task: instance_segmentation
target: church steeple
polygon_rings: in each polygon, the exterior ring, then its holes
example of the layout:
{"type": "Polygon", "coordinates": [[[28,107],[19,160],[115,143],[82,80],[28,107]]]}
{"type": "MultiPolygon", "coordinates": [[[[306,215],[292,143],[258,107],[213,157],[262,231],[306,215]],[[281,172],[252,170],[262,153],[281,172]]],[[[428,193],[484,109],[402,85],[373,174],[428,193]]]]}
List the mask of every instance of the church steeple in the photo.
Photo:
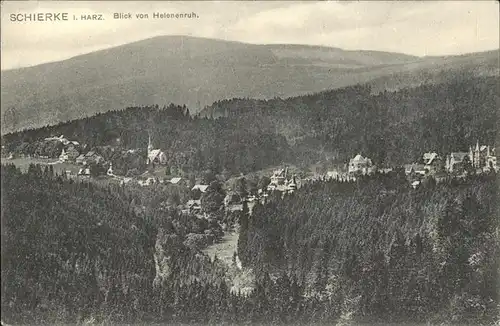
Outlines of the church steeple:
{"type": "Polygon", "coordinates": [[[113,171],[112,164],[111,161],[108,169],[107,172],[108,175],[112,176],[113,175],[113,171]]]}
{"type": "Polygon", "coordinates": [[[473,166],[476,167],[480,167],[480,149],[478,140],[477,139],[476,146],[474,151],[474,155],[473,166]]]}

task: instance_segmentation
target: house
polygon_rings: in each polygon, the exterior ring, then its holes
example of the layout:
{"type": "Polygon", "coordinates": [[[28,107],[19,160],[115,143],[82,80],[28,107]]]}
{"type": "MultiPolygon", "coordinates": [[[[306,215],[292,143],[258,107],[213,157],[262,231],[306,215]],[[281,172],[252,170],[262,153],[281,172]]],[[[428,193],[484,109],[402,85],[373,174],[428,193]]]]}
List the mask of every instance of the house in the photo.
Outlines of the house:
{"type": "MultiPolygon", "coordinates": [[[[328,171],[325,179],[327,180],[348,181],[354,179],[354,177],[350,174],[346,172],[338,171],[328,171]]],[[[307,178],[303,181],[308,183],[324,179],[318,177],[314,177],[312,178],[307,178]]]]}
{"type": "Polygon", "coordinates": [[[268,184],[267,189],[268,191],[272,191],[277,190],[282,191],[286,190],[286,184],[284,184],[288,181],[286,180],[288,169],[287,167],[284,169],[273,170],[273,175],[271,176],[269,186],[268,184]]]}
{"type": "Polygon", "coordinates": [[[270,183],[275,185],[279,185],[284,184],[285,180],[286,180],[287,168],[283,169],[275,170],[273,173],[273,174],[270,179],[271,181],[270,183]]]}
{"type": "MultiPolygon", "coordinates": [[[[294,175],[289,179],[284,178],[284,181],[281,181],[281,177],[277,178],[275,182],[274,183],[272,182],[268,185],[267,190],[270,191],[279,191],[283,193],[283,194],[287,193],[291,193],[295,191],[296,190],[298,185],[297,186],[296,176],[294,175]]],[[[286,171],[285,174],[286,176],[286,171]]]]}
{"type": "Polygon", "coordinates": [[[102,163],[104,160],[105,159],[94,151],[90,151],[85,154],[83,165],[84,164],[88,164],[91,162],[98,164],[102,163]]]}
{"type": "Polygon", "coordinates": [[[371,159],[370,159],[359,154],[357,154],[354,158],[349,161],[348,173],[353,174],[360,174],[365,175],[370,174],[374,172],[374,167],[372,162],[371,159]]]}
{"type": "Polygon", "coordinates": [[[65,150],[63,149],[65,148],[63,148],[60,155],[59,156],[59,161],[64,162],[66,162],[68,160],[68,156],[65,150]]]}
{"type": "Polygon", "coordinates": [[[96,152],[91,150],[92,151],[90,151],[85,154],[85,158],[89,158],[94,156],[97,155],[96,152]]]}
{"type": "Polygon", "coordinates": [[[83,167],[85,168],[81,168],[78,173],[78,176],[85,177],[90,177],[91,173],[90,168],[88,167],[83,167]]]}
{"type": "Polygon", "coordinates": [[[426,170],[430,172],[434,173],[442,171],[442,162],[441,158],[437,153],[433,152],[428,152],[423,154],[423,162],[426,170]]]}
{"type": "MultiPolygon", "coordinates": [[[[59,137],[47,137],[43,139],[46,141],[50,141],[55,140],[59,141],[59,137]]],[[[62,135],[61,137],[63,137],[62,135]]]]}
{"type": "Polygon", "coordinates": [[[428,170],[427,170],[425,165],[423,164],[419,164],[414,163],[410,164],[407,164],[404,166],[405,170],[405,174],[408,175],[416,174],[424,176],[428,173],[428,170]]]}
{"type": "Polygon", "coordinates": [[[82,154],[78,156],[75,161],[77,163],[75,164],[84,165],[85,163],[85,156],[86,155],[82,154]]]}
{"type": "Polygon", "coordinates": [[[162,164],[162,165],[167,163],[167,158],[164,152],[163,152],[159,149],[153,149],[152,143],[151,142],[151,138],[149,137],[147,153],[147,164],[162,164]]]}
{"type": "Polygon", "coordinates": [[[437,153],[433,152],[428,152],[423,154],[423,160],[425,165],[431,165],[435,163],[439,157],[437,153]]]}
{"type": "Polygon", "coordinates": [[[164,152],[163,152],[159,149],[155,149],[148,152],[147,164],[162,164],[162,165],[166,164],[167,160],[167,158],[164,152]]]}
{"type": "MultiPolygon", "coordinates": [[[[48,137],[43,140],[50,141],[58,141],[62,143],[63,145],[67,145],[71,143],[73,143],[64,137],[64,135],[61,135],[58,137],[48,137]]],[[[78,144],[77,141],[76,143],[78,144]]]]}
{"type": "Polygon", "coordinates": [[[195,211],[193,212],[201,211],[201,200],[188,200],[188,202],[186,204],[186,208],[190,211],[195,211]]]}
{"type": "Polygon", "coordinates": [[[490,171],[495,170],[493,171],[498,172],[498,170],[496,156],[490,155],[492,156],[488,156],[486,163],[486,165],[484,169],[486,171],[490,171]]]}
{"type": "Polygon", "coordinates": [[[286,190],[290,193],[292,193],[296,190],[297,190],[296,176],[294,175],[293,174],[291,181],[287,182],[288,189],[286,190]]]}
{"type": "Polygon", "coordinates": [[[77,157],[78,157],[80,153],[79,152],[75,147],[76,146],[68,146],[67,151],[66,149],[67,160],[71,161],[75,161],[77,157]]]}
{"type": "Polygon", "coordinates": [[[138,183],[139,185],[144,186],[148,186],[152,185],[156,183],[156,179],[152,177],[150,177],[145,180],[139,180],[138,183]]]}
{"type": "Polygon", "coordinates": [[[340,177],[340,173],[337,171],[328,171],[327,173],[327,177],[328,181],[330,179],[338,180],[340,177]]]}
{"type": "Polygon", "coordinates": [[[170,182],[172,184],[180,184],[182,179],[181,177],[175,177],[171,179],[170,182]]]}
{"type": "Polygon", "coordinates": [[[121,180],[120,185],[124,185],[128,183],[133,180],[133,178],[127,177],[126,177],[121,180]]]}
{"type": "Polygon", "coordinates": [[[471,163],[470,158],[470,151],[469,153],[465,152],[452,152],[451,154],[447,156],[446,163],[445,167],[448,172],[455,172],[460,171],[464,169],[466,165],[471,163]]]}
{"type": "Polygon", "coordinates": [[[55,137],[55,136],[45,138],[44,140],[49,141],[55,141],[64,142],[62,143],[66,142],[70,142],[63,136],[65,135],[60,135],[59,137],[55,137]]]}
{"type": "Polygon", "coordinates": [[[205,193],[207,190],[209,186],[207,185],[202,185],[198,184],[194,186],[193,185],[192,191],[198,190],[202,192],[203,193],[205,193]]]}

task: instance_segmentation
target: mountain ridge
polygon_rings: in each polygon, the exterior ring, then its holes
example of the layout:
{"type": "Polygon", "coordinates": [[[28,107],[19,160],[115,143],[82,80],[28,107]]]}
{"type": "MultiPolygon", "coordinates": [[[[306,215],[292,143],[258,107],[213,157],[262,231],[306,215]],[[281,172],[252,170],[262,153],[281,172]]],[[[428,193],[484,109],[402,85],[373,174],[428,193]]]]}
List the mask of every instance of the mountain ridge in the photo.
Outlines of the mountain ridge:
{"type": "Polygon", "coordinates": [[[281,47],[288,47],[292,48],[296,47],[305,48],[318,49],[337,50],[345,52],[369,52],[391,54],[397,54],[399,55],[417,58],[422,58],[414,55],[386,51],[368,50],[347,50],[337,47],[317,45],[305,44],[270,43],[248,43],[231,40],[225,40],[214,38],[207,38],[182,35],[163,35],[161,36],[156,36],[131,42],[97,50],[76,55],[65,59],[54,61],[46,62],[29,66],[4,69],[0,70],[3,72],[9,72],[15,70],[20,70],[32,68],[59,63],[76,59],[92,54],[104,53],[108,51],[124,47],[139,45],[161,39],[170,38],[168,39],[184,38],[188,39],[209,41],[232,44],[260,46],[281,47]]]}
{"type": "Polygon", "coordinates": [[[382,78],[374,89],[396,89],[424,82],[433,82],[435,77],[427,75],[427,80],[419,75],[424,69],[453,71],[463,69],[469,71],[480,70],[479,74],[498,75],[498,50],[457,57],[441,57],[429,59],[396,53],[371,51],[354,51],[328,47],[291,44],[273,44],[263,45],[176,35],[178,36],[159,36],[89,53],[64,60],[30,67],[2,71],[1,109],[2,123],[2,134],[23,129],[40,127],[112,110],[138,105],[165,104],[186,104],[192,113],[197,113],[216,101],[238,97],[262,98],[291,97],[373,81],[382,78]],[[396,82],[387,80],[404,73],[409,75],[396,82]]]}

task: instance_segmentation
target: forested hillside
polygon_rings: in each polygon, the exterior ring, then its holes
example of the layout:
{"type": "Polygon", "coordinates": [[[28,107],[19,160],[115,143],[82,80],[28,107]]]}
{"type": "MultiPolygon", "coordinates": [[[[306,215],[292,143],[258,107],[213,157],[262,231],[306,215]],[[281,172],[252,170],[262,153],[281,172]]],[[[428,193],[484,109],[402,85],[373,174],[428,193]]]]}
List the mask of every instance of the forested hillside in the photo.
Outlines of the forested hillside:
{"type": "MultiPolygon", "coordinates": [[[[218,102],[204,112],[204,116],[213,118],[190,117],[189,109],[184,106],[150,107],[137,107],[102,114],[53,126],[5,135],[2,140],[4,154],[9,152],[31,154],[42,151],[49,145],[37,143],[45,137],[62,135],[86,145],[88,150],[97,146],[111,145],[119,149],[139,148],[145,149],[150,134],[155,147],[165,151],[170,169],[193,173],[210,170],[216,173],[246,173],[286,162],[306,167],[313,163],[329,160],[342,164],[358,153],[368,156],[377,164],[393,165],[414,162],[425,152],[435,151],[443,155],[450,152],[464,150],[478,141],[482,144],[495,144],[499,98],[497,78],[461,76],[448,83],[421,86],[397,91],[374,94],[369,86],[356,86],[292,98],[267,100],[237,99],[218,102]]],[[[100,153],[124,174],[131,169],[144,168],[144,164],[136,166],[133,159],[118,155],[100,153]]]]}
{"type": "Polygon", "coordinates": [[[248,296],[230,292],[225,267],[216,257],[213,262],[186,241],[192,234],[218,233],[218,223],[178,213],[153,203],[122,187],[101,187],[88,182],[78,183],[52,174],[51,170],[32,165],[25,175],[11,165],[2,167],[2,320],[10,324],[75,324],[80,323],[123,324],[135,323],[186,324],[338,325],[382,322],[488,325],[498,314],[498,231],[495,176],[473,177],[461,182],[438,185],[431,183],[411,191],[396,177],[376,177],[353,183],[316,183],[302,188],[282,201],[274,199],[264,206],[256,205],[250,218],[246,205],[240,215],[241,232],[238,251],[244,265],[254,267],[257,277],[253,290],[248,296]]]}
{"type": "MultiPolygon", "coordinates": [[[[54,178],[49,168],[43,169],[39,166],[31,166],[27,174],[22,174],[12,166],[2,166],[2,320],[33,324],[51,323],[60,320],[76,321],[75,318],[87,316],[101,306],[112,306],[118,301],[131,308],[134,304],[142,307],[155,272],[153,258],[154,232],[129,209],[129,203],[105,189],[100,189],[91,184],[79,184],[64,180],[60,177],[54,178]]],[[[130,309],[123,309],[122,314],[129,314],[130,309]]]]}
{"type": "Polygon", "coordinates": [[[354,183],[320,182],[302,188],[282,201],[272,201],[265,205],[255,206],[251,217],[242,220],[238,248],[240,258],[244,266],[251,266],[259,271],[273,274],[294,273],[304,284],[305,292],[330,304],[332,308],[351,312],[353,320],[360,322],[433,323],[450,322],[455,325],[486,325],[498,318],[499,254],[499,233],[496,176],[491,175],[441,184],[429,183],[416,190],[409,189],[398,176],[377,176],[354,183]]]}
{"type": "Polygon", "coordinates": [[[289,157],[290,150],[285,138],[274,133],[269,123],[255,121],[250,125],[244,125],[236,119],[221,119],[217,120],[199,119],[191,119],[185,107],[171,105],[163,108],[156,107],[131,108],[121,111],[115,111],[55,126],[6,135],[2,139],[6,151],[34,154],[44,143],[38,142],[51,135],[62,134],[83,144],[89,149],[99,146],[110,145],[119,150],[114,152],[99,150],[104,157],[108,159],[124,174],[131,169],[144,168],[145,161],[135,164],[130,153],[120,154],[120,149],[146,149],[148,142],[148,135],[152,137],[153,147],[162,149],[167,157],[167,167],[187,173],[198,173],[208,170],[218,173],[225,171],[232,173],[253,171],[281,163],[289,157]]]}
{"type": "MultiPolygon", "coordinates": [[[[104,187],[89,183],[78,183],[53,174],[51,167],[31,166],[24,175],[12,165],[2,165],[2,320],[7,322],[36,325],[60,323],[73,324],[94,318],[122,322],[144,318],[150,312],[154,281],[161,282],[162,271],[181,265],[186,269],[179,276],[183,282],[190,281],[192,277],[202,278],[204,274],[211,275],[211,271],[201,273],[209,264],[206,259],[191,263],[197,252],[189,249],[184,243],[193,234],[220,236],[221,229],[217,223],[187,215],[181,216],[174,210],[164,209],[155,196],[118,187],[104,187]],[[160,256],[169,258],[160,262],[160,256]],[[167,250],[160,249],[167,244],[167,250]]],[[[175,191],[165,191],[163,201],[168,202],[175,195],[175,191]]]]}
{"type": "Polygon", "coordinates": [[[392,92],[384,92],[374,95],[371,88],[365,85],[351,87],[298,97],[265,101],[239,99],[217,102],[201,114],[207,116],[226,116],[238,120],[247,126],[254,119],[270,121],[278,134],[284,135],[295,148],[312,148],[331,154],[341,162],[345,162],[357,152],[365,153],[377,163],[398,164],[415,160],[421,156],[423,152],[434,151],[442,154],[467,149],[474,142],[493,144],[496,138],[496,125],[500,100],[498,89],[498,78],[492,77],[473,78],[464,75],[446,83],[433,85],[429,84],[392,92]]]}

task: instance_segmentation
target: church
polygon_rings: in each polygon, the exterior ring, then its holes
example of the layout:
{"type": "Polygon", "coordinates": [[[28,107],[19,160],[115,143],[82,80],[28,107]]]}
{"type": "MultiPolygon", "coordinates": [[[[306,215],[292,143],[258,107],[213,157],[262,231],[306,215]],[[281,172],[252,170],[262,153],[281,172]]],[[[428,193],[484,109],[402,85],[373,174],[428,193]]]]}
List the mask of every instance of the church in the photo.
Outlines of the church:
{"type": "Polygon", "coordinates": [[[151,137],[149,136],[148,142],[147,155],[147,164],[161,164],[163,165],[167,163],[167,158],[164,152],[159,149],[153,149],[153,146],[151,141],[151,137]]]}
{"type": "Polygon", "coordinates": [[[471,145],[468,152],[454,152],[447,156],[446,163],[446,168],[448,172],[453,172],[459,168],[463,168],[465,164],[470,164],[478,173],[498,170],[495,153],[495,149],[485,145],[480,146],[478,141],[474,149],[471,145]]]}

